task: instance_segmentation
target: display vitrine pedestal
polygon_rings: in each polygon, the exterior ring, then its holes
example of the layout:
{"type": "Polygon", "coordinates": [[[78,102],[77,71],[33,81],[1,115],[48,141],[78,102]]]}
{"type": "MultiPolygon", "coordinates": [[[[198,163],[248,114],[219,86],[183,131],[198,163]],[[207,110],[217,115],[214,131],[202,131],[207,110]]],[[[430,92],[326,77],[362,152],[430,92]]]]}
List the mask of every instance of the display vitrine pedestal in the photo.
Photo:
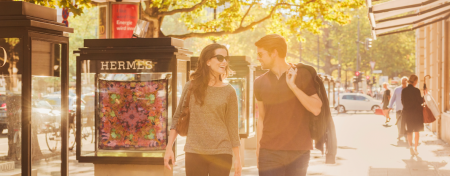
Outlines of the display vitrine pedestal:
{"type": "MultiPolygon", "coordinates": [[[[173,174],[173,170],[170,170],[164,167],[164,165],[146,165],[126,164],[95,164],[94,167],[94,175],[97,176],[151,176],[172,176],[173,174]]],[[[173,168],[173,165],[170,166],[173,168]]]]}
{"type": "MultiPolygon", "coordinates": [[[[172,38],[141,38],[137,39],[90,39],[84,41],[84,47],[75,52],[80,54],[77,58],[77,77],[76,90],[77,96],[82,98],[77,101],[76,123],[77,135],[76,151],[78,162],[94,163],[95,167],[95,175],[122,176],[140,175],[171,176],[172,172],[164,168],[164,159],[171,123],[184,86],[188,79],[189,55],[192,53],[183,48],[184,41],[172,38]],[[92,129],[94,131],[92,140],[86,140],[82,135],[90,135],[83,132],[92,129]]],[[[176,158],[176,143],[173,149],[176,158]]]]}

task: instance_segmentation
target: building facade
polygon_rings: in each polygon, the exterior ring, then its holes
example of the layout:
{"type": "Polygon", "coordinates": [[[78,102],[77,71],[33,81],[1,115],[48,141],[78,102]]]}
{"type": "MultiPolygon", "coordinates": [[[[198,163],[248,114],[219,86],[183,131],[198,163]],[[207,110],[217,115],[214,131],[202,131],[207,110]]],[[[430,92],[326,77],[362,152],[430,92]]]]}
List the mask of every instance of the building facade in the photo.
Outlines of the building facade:
{"type": "Polygon", "coordinates": [[[430,129],[437,134],[437,136],[447,142],[450,142],[450,51],[450,0],[394,0],[377,4],[372,4],[372,0],[367,0],[367,4],[369,8],[369,17],[372,27],[372,35],[374,38],[381,37],[407,31],[415,30],[416,38],[416,64],[415,72],[419,79],[419,83],[417,86],[424,94],[424,83],[429,93],[434,99],[441,113],[441,114],[434,123],[429,124],[430,129]]]}

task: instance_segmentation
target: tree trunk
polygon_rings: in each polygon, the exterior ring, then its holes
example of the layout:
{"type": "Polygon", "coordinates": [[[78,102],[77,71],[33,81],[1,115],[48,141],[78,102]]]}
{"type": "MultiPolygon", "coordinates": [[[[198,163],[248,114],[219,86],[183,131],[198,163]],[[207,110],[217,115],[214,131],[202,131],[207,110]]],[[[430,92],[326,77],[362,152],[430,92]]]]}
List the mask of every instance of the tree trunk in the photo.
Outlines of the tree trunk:
{"type": "Polygon", "coordinates": [[[322,59],[323,63],[324,61],[324,65],[322,68],[327,75],[331,75],[333,71],[337,69],[337,68],[333,67],[336,66],[332,64],[331,61],[333,58],[332,53],[331,55],[331,50],[333,50],[332,43],[333,42],[329,39],[330,35],[330,28],[324,28],[323,31],[323,42],[325,46],[325,52],[324,56],[321,57],[325,59],[322,59]]]}
{"type": "Polygon", "coordinates": [[[164,36],[160,28],[162,23],[163,17],[158,17],[158,10],[160,10],[156,7],[149,7],[150,3],[153,3],[150,1],[144,1],[144,2],[147,7],[145,10],[141,12],[143,20],[145,20],[149,22],[149,24],[146,36],[144,37],[147,38],[156,38],[160,37],[160,35],[164,36]]]}

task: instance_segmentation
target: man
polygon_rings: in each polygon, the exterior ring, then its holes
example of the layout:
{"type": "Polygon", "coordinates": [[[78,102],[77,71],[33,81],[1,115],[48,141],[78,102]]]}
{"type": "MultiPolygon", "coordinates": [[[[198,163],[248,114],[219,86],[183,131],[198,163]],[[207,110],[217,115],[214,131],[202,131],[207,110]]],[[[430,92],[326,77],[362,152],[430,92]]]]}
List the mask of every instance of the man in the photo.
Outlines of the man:
{"type": "Polygon", "coordinates": [[[299,68],[293,68],[286,62],[287,46],[285,39],[281,35],[272,34],[264,37],[255,43],[257,47],[257,58],[261,65],[262,69],[269,69],[269,71],[259,77],[255,80],[254,87],[255,96],[257,100],[259,115],[257,126],[257,151],[256,151],[260,176],[302,176],[306,175],[308,165],[310,157],[310,152],[313,148],[309,127],[309,122],[308,113],[310,112],[317,116],[321,113],[322,102],[316,92],[312,76],[307,69],[299,68]]]}
{"type": "Polygon", "coordinates": [[[389,110],[392,110],[395,103],[396,116],[396,120],[397,120],[396,124],[398,129],[398,138],[396,139],[400,140],[401,137],[405,137],[405,142],[406,140],[405,126],[404,124],[402,116],[403,105],[401,101],[401,98],[402,90],[407,87],[407,83],[408,79],[407,77],[403,77],[401,78],[402,84],[402,86],[397,87],[394,91],[394,93],[390,101],[389,106],[388,105],[389,110]]]}
{"type": "Polygon", "coordinates": [[[385,89],[382,100],[383,105],[382,109],[384,114],[386,118],[386,122],[385,123],[391,122],[390,121],[391,119],[389,115],[389,111],[390,111],[388,107],[391,96],[390,90],[388,88],[388,83],[386,82],[384,83],[383,84],[383,88],[385,89]]]}

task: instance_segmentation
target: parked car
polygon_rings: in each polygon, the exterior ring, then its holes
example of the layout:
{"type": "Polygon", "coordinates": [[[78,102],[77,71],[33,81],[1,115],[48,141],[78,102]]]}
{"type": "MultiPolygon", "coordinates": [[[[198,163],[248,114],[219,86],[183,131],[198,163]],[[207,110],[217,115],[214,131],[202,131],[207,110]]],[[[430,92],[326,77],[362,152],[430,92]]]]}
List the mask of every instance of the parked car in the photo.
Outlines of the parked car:
{"type": "Polygon", "coordinates": [[[36,101],[32,101],[32,121],[34,126],[33,126],[37,131],[37,133],[45,132],[47,129],[47,124],[55,122],[60,123],[61,121],[61,113],[60,111],[53,108],[47,101],[43,100],[34,100],[36,101]]]}
{"type": "MultiPolygon", "coordinates": [[[[50,103],[51,106],[55,109],[61,109],[61,98],[58,94],[58,96],[54,95],[50,95],[45,97],[42,99],[50,103]]],[[[74,97],[69,96],[69,113],[77,111],[76,110],[76,98],[74,97]]],[[[85,107],[84,105],[85,103],[83,99],[82,98],[82,103],[81,108],[83,111],[85,107]]]]}
{"type": "Polygon", "coordinates": [[[339,104],[336,108],[337,112],[343,113],[347,111],[376,111],[374,110],[380,108],[381,104],[381,101],[373,98],[367,95],[358,93],[341,93],[339,99],[339,104]]]}

